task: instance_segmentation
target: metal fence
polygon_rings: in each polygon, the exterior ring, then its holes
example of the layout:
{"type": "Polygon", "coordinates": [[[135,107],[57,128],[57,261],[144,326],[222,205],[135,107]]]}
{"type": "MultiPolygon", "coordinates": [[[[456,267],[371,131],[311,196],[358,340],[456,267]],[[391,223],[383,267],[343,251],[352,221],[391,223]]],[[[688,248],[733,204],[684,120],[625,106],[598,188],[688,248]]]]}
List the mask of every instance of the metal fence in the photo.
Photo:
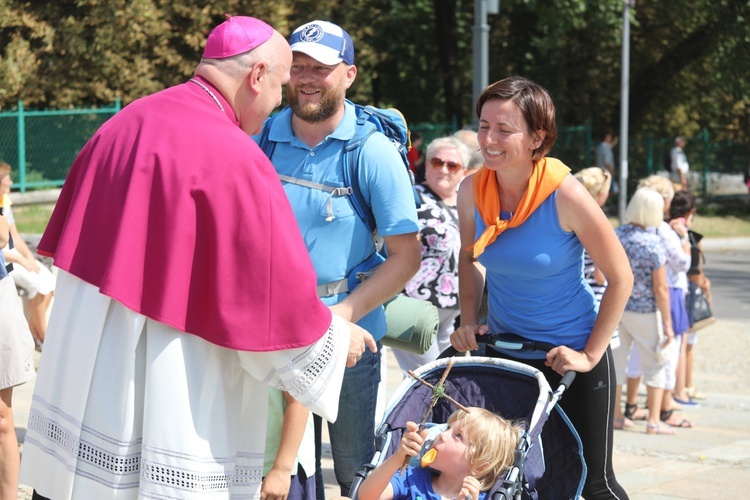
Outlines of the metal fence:
{"type": "MultiPolygon", "coordinates": [[[[0,112],[0,159],[11,165],[17,172],[14,188],[23,192],[32,189],[61,186],[75,157],[86,142],[103,123],[121,109],[119,100],[109,106],[100,108],[65,110],[26,110],[20,100],[16,110],[0,112]]],[[[750,143],[717,143],[710,140],[708,132],[704,129],[700,134],[687,138],[688,143],[685,150],[689,160],[691,171],[699,173],[696,188],[702,190],[704,198],[710,195],[711,181],[718,174],[743,174],[750,166],[750,143]]],[[[662,157],[673,146],[674,138],[631,138],[628,145],[629,171],[628,192],[633,192],[639,179],[664,169],[662,157]]],[[[557,141],[550,154],[560,159],[576,171],[593,164],[593,153],[596,145],[592,139],[591,122],[580,125],[559,128],[557,141]]],[[[454,133],[458,126],[454,122],[438,124],[412,124],[411,129],[420,132],[424,138],[423,149],[433,139],[454,133]]]]}
{"type": "Polygon", "coordinates": [[[410,124],[409,128],[413,135],[416,132],[422,135],[423,140],[423,144],[420,150],[424,150],[431,141],[438,138],[450,135],[456,131],[458,127],[454,119],[454,121],[450,123],[434,124],[410,124]]]}
{"type": "MultiPolygon", "coordinates": [[[[737,177],[737,185],[742,186],[740,180],[750,167],[750,143],[711,142],[708,130],[704,128],[699,134],[691,137],[685,137],[687,143],[684,149],[692,172],[691,185],[694,190],[699,190],[704,198],[710,198],[724,194],[719,188],[719,184],[727,185],[720,178],[737,177]]],[[[628,192],[633,192],[639,179],[652,174],[669,170],[665,158],[674,146],[674,138],[657,138],[649,135],[645,138],[637,138],[630,141],[628,151],[629,167],[628,192]]]]}
{"type": "Polygon", "coordinates": [[[0,112],[0,158],[17,170],[14,188],[24,192],[30,188],[45,188],[61,186],[75,157],[95,131],[108,119],[122,108],[118,99],[110,106],[99,108],[64,110],[26,110],[20,100],[16,110],[0,112]]]}
{"type": "MultiPolygon", "coordinates": [[[[703,129],[700,133],[692,137],[685,137],[687,144],[684,149],[687,156],[692,174],[691,185],[705,198],[710,198],[724,194],[719,184],[726,186],[728,182],[722,182],[721,178],[731,177],[736,178],[736,185],[743,189],[740,180],[744,174],[750,173],[750,143],[716,142],[711,141],[707,129],[703,129]]],[[[644,138],[630,138],[628,145],[628,193],[633,193],[639,180],[652,174],[670,170],[663,160],[674,146],[674,138],[657,138],[650,135],[644,138]]],[[[597,144],[592,139],[591,124],[587,123],[579,126],[559,128],[557,141],[550,154],[566,163],[574,172],[594,164],[593,154],[597,144]]],[[[619,176],[618,164],[620,156],[619,143],[615,150],[616,170],[619,176]]]]}

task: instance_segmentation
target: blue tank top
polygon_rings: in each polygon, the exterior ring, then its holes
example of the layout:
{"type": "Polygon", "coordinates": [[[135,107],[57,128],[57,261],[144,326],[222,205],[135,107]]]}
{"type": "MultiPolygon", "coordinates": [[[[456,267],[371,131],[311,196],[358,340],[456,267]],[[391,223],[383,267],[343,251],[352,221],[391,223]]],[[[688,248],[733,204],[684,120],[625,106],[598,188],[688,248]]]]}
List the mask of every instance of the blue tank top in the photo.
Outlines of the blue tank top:
{"type": "MultiPolygon", "coordinates": [[[[560,226],[556,204],[557,190],[533,212],[520,227],[506,229],[477,259],[487,270],[488,303],[489,309],[488,324],[492,333],[514,333],[530,340],[549,342],[555,345],[564,345],[577,350],[584,349],[598,312],[594,295],[583,275],[583,247],[574,232],[566,232],[560,226]]],[[[475,207],[476,240],[486,227],[475,207]]],[[[510,352],[514,357],[539,358],[541,353],[526,355],[510,352]]]]}

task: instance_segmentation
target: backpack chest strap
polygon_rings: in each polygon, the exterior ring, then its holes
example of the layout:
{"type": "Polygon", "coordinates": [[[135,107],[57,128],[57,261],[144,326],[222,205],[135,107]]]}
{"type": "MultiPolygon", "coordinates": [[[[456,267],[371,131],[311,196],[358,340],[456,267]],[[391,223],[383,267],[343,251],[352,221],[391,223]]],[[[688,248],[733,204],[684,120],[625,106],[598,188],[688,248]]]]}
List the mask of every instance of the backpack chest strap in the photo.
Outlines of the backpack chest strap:
{"type": "Polygon", "coordinates": [[[318,297],[323,298],[328,297],[342,293],[348,292],[349,290],[348,282],[347,277],[343,279],[319,285],[317,285],[317,293],[318,297]]]}
{"type": "Polygon", "coordinates": [[[324,191],[330,193],[326,203],[327,213],[326,221],[329,222],[334,219],[334,215],[332,207],[332,196],[348,196],[352,194],[352,187],[333,187],[318,183],[281,174],[279,174],[279,177],[282,181],[310,188],[324,191]]]}

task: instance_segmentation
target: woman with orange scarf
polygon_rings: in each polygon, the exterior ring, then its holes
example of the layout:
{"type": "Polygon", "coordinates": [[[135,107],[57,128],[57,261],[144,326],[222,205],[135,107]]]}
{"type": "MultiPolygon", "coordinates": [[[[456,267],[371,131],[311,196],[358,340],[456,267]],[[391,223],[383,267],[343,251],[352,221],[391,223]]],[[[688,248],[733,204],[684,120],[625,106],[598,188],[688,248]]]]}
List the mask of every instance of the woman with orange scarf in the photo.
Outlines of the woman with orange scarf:
{"type": "Polygon", "coordinates": [[[452,345],[460,351],[477,349],[476,335],[492,333],[512,333],[531,340],[550,343],[559,346],[546,353],[525,353],[487,349],[487,355],[519,360],[540,369],[554,388],[565,371],[572,370],[580,373],[560,403],[581,437],[588,473],[582,495],[588,499],[628,497],[616,480],[612,466],[613,416],[615,383],[612,355],[608,347],[634,283],[627,256],[604,213],[562,162],[546,156],[556,140],[555,108],[547,91],[523,77],[510,77],[488,86],[475,105],[480,124],[478,138],[485,165],[461,184],[458,198],[459,224],[463,251],[459,257],[459,287],[461,326],[451,337],[452,345]],[[609,283],[598,309],[592,292],[583,276],[583,250],[586,249],[609,283]],[[479,309],[486,278],[489,311],[486,325],[479,325],[479,309]]]}

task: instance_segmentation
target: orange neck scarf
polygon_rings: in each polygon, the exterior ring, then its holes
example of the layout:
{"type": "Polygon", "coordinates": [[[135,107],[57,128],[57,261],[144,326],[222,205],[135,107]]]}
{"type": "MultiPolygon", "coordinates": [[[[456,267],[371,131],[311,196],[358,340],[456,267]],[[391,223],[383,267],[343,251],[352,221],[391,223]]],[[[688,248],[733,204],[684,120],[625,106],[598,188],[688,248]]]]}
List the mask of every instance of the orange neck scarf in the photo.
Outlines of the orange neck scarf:
{"type": "Polygon", "coordinates": [[[571,170],[557,159],[545,157],[535,163],[527,188],[510,220],[500,220],[501,207],[496,172],[485,167],[475,174],[473,181],[474,202],[482,219],[487,227],[469,250],[473,250],[474,259],[482,254],[487,246],[494,242],[497,237],[507,229],[519,226],[555,191],[571,170]]]}

